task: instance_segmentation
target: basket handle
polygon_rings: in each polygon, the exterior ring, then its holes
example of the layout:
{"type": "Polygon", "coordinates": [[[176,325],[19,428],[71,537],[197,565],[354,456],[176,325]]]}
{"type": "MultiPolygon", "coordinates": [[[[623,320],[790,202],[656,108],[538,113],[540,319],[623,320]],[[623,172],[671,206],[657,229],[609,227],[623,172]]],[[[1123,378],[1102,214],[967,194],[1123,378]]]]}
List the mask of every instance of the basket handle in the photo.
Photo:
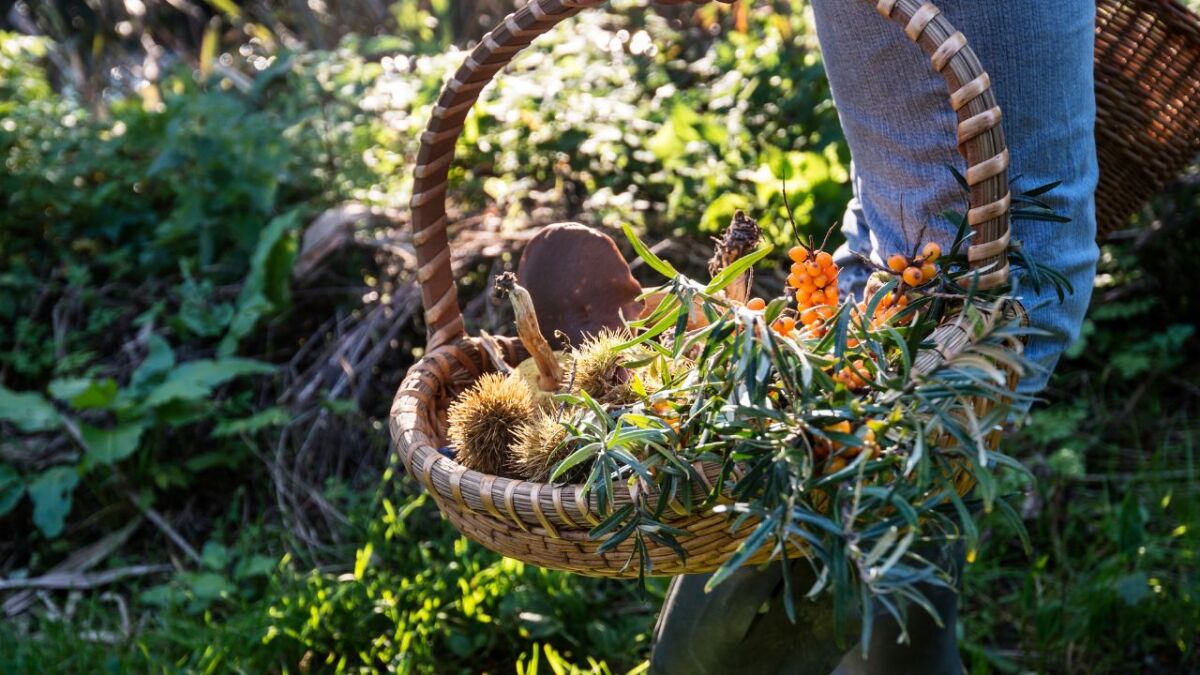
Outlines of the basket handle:
{"type": "MultiPolygon", "coordinates": [[[[529,0],[528,4],[508,16],[480,42],[443,89],[422,138],[416,164],[412,201],[412,239],[416,252],[429,351],[466,335],[451,263],[447,229],[446,198],[449,168],[465,119],[483,88],[532,40],[583,9],[603,4],[604,0],[529,0]]],[[[968,253],[971,268],[978,273],[978,288],[991,288],[1007,283],[1008,275],[1009,211],[1011,204],[1007,174],[1009,155],[1000,123],[1002,118],[988,77],[962,33],[956,30],[933,3],[916,0],[864,0],[873,3],[881,15],[904,27],[905,33],[929,55],[933,68],[944,76],[950,93],[950,103],[958,118],[958,147],[968,166],[965,176],[970,189],[968,220],[976,235],[968,253]]]]}

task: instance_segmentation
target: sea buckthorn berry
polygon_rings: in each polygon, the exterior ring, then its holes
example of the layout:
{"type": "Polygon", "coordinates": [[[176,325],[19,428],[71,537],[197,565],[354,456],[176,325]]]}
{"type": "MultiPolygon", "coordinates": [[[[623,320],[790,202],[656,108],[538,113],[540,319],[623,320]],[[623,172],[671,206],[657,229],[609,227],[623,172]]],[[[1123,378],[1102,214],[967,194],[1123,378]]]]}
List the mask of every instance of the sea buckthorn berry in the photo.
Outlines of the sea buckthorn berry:
{"type": "Polygon", "coordinates": [[[817,290],[817,288],[810,278],[805,277],[797,288],[800,290],[806,291],[811,294],[817,290]]]}
{"type": "Polygon", "coordinates": [[[786,335],[796,328],[796,320],[786,316],[778,319],[774,325],[777,331],[786,335]]]}
{"type": "Polygon", "coordinates": [[[818,275],[822,272],[820,265],[811,261],[804,264],[806,273],[810,276],[814,277],[818,275]]]}
{"type": "Polygon", "coordinates": [[[901,295],[896,303],[896,307],[902,308],[907,307],[909,303],[909,299],[907,295],[901,295]]]}
{"type": "Polygon", "coordinates": [[[836,285],[830,285],[825,288],[824,291],[825,298],[827,303],[834,304],[838,303],[838,290],[836,285]]]}
{"type": "Polygon", "coordinates": [[[823,268],[831,267],[834,263],[832,255],[829,252],[821,251],[816,254],[815,259],[818,265],[823,268]]]}
{"type": "Polygon", "coordinates": [[[808,258],[808,250],[801,246],[795,246],[790,249],[788,253],[790,259],[796,263],[804,263],[808,258]]]}
{"type": "Polygon", "coordinates": [[[810,304],[811,296],[812,291],[807,291],[801,288],[796,291],[796,300],[798,304],[802,305],[806,305],[810,304]]]}
{"type": "Polygon", "coordinates": [[[758,311],[763,311],[766,307],[766,302],[761,298],[753,298],[747,302],[746,307],[751,310],[758,311]]]}
{"type": "Polygon", "coordinates": [[[816,290],[811,293],[809,300],[813,305],[822,305],[825,301],[825,293],[820,290],[816,290]]]}
{"type": "Polygon", "coordinates": [[[931,280],[937,276],[938,270],[937,266],[931,262],[926,262],[921,267],[921,271],[922,275],[925,280],[931,280]]]}
{"type": "Polygon", "coordinates": [[[787,281],[788,285],[794,288],[799,288],[803,283],[803,278],[793,273],[788,277],[787,281]]]}
{"type": "Polygon", "coordinates": [[[914,267],[909,267],[903,271],[903,282],[914,287],[919,286],[924,281],[924,277],[920,268],[914,267]]]}
{"type": "Polygon", "coordinates": [[[894,273],[899,274],[905,271],[906,267],[908,267],[908,261],[902,254],[894,254],[887,261],[888,268],[894,273]]]}
{"type": "Polygon", "coordinates": [[[822,305],[816,308],[818,313],[822,319],[829,319],[833,317],[835,313],[835,309],[828,305],[822,305]]]}
{"type": "Polygon", "coordinates": [[[922,251],[922,257],[927,261],[931,263],[937,261],[941,254],[941,250],[940,245],[935,242],[928,242],[924,247],[922,251]]]}
{"type": "Polygon", "coordinates": [[[805,269],[802,263],[795,262],[791,265],[790,270],[791,274],[798,275],[805,274],[805,269]]]}
{"type": "Polygon", "coordinates": [[[846,468],[847,462],[845,458],[839,456],[830,459],[827,468],[827,473],[833,474],[846,468]]]}
{"type": "Polygon", "coordinates": [[[827,276],[824,274],[820,274],[812,278],[813,285],[819,288],[823,288],[827,286],[829,281],[827,276]]]}

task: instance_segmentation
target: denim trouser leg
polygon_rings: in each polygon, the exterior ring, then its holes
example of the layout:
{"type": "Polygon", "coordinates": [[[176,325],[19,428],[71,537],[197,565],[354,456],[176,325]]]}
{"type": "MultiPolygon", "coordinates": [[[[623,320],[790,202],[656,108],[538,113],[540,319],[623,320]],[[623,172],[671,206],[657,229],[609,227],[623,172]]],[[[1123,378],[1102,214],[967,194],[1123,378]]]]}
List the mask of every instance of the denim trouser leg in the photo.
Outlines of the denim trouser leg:
{"type": "MultiPolygon", "coordinates": [[[[1065,274],[1076,290],[1062,305],[1050,288],[1036,294],[1018,273],[1014,285],[1035,326],[1055,335],[1032,339],[1027,355],[1049,370],[1077,334],[1090,297],[1096,260],[1094,194],[1098,174],[1094,137],[1093,65],[1095,6],[1093,0],[1003,0],[942,0],[937,3],[947,18],[965,35],[989,73],[1003,114],[1003,125],[1012,158],[1010,176],[1017,176],[1015,192],[1062,180],[1062,186],[1043,197],[1059,212],[1073,219],[1067,224],[1015,220],[1012,234],[1036,260],[1065,274]]],[[[953,236],[953,224],[941,216],[947,210],[963,211],[964,194],[945,165],[965,167],[955,148],[956,117],[949,106],[944,80],[933,71],[926,56],[904,36],[900,27],[881,20],[871,4],[860,0],[812,0],[818,33],[834,98],[851,151],[855,197],[843,225],[848,244],[836,256],[841,264],[856,267],[851,249],[881,261],[895,252],[911,252],[924,226],[923,240],[935,239],[946,245],[953,236]]],[[[1021,384],[1022,393],[1036,393],[1046,385],[1045,374],[1027,376],[1021,384]]],[[[844,274],[845,292],[856,291],[863,278],[861,271],[844,274]]]]}

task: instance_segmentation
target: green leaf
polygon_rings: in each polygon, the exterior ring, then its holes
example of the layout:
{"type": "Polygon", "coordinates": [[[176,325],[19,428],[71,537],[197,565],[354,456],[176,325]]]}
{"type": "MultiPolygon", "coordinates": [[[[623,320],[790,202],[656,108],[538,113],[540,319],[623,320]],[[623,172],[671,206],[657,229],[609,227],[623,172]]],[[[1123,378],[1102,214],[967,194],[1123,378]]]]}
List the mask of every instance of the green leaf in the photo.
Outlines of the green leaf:
{"type": "Polygon", "coordinates": [[[630,225],[624,224],[622,227],[625,235],[635,250],[639,257],[641,257],[646,264],[659,273],[668,278],[672,279],[678,276],[679,274],[672,265],[660,258],[647,247],[635,233],[630,225]]]}
{"type": "Polygon", "coordinates": [[[28,493],[34,506],[33,519],[34,523],[47,538],[56,538],[62,531],[66,515],[70,512],[72,503],[72,494],[79,480],[77,467],[59,466],[46,470],[29,484],[28,493]]]}
{"type": "Polygon", "coordinates": [[[703,291],[707,294],[712,294],[724,288],[731,283],[745,271],[771,252],[774,247],[768,244],[750,254],[742,257],[724,269],[714,278],[710,282],[703,291]]]}
{"type": "Polygon", "coordinates": [[[57,427],[61,421],[61,417],[56,409],[40,395],[34,392],[15,392],[0,385],[0,421],[12,422],[20,431],[31,432],[45,431],[57,427]]]}
{"type": "Polygon", "coordinates": [[[204,359],[185,363],[173,370],[163,382],[152,390],[145,400],[146,407],[156,407],[175,400],[192,401],[207,398],[217,386],[244,375],[273,373],[276,367],[263,362],[236,357],[229,357],[215,360],[204,359]]]}
{"type": "Polygon", "coordinates": [[[218,599],[235,592],[236,588],[225,576],[212,572],[204,572],[185,576],[193,594],[200,600],[206,602],[218,599]]]}
{"type": "Polygon", "coordinates": [[[230,558],[228,549],[222,544],[216,541],[211,540],[205,543],[201,553],[201,559],[204,566],[212,570],[217,571],[223,570],[228,565],[230,558]]]}
{"type": "Polygon", "coordinates": [[[270,427],[275,427],[284,425],[291,421],[292,417],[287,408],[276,406],[261,411],[248,417],[230,420],[221,420],[214,429],[211,435],[216,438],[222,438],[237,435],[244,433],[251,434],[270,427]]]}
{"type": "Polygon", "coordinates": [[[0,516],[6,515],[18,504],[20,499],[25,493],[26,488],[23,479],[17,471],[7,464],[0,464],[0,516]]]}
{"type": "Polygon", "coordinates": [[[230,356],[236,353],[239,342],[252,331],[261,318],[278,310],[290,300],[289,278],[296,255],[296,240],[290,234],[299,228],[300,210],[293,210],[272,220],[261,233],[251,261],[250,270],[240,292],[235,313],[218,351],[219,356],[230,356]]]}
{"type": "Polygon", "coordinates": [[[1117,580],[1114,585],[1118,594],[1127,606],[1135,606],[1150,595],[1148,577],[1144,572],[1139,571],[1124,576],[1117,580]]]}
{"type": "Polygon", "coordinates": [[[89,459],[100,464],[111,464],[127,458],[137,450],[141,436],[147,426],[146,421],[139,421],[123,423],[111,428],[103,429],[84,424],[79,425],[80,434],[87,448],[89,459]]]}
{"type": "Polygon", "coordinates": [[[151,334],[147,339],[148,354],[131,376],[130,385],[133,389],[141,390],[173,368],[175,364],[175,358],[169,343],[163,338],[156,334],[151,334]]]}
{"type": "Polygon", "coordinates": [[[117,397],[118,389],[116,381],[110,377],[98,381],[87,378],[55,379],[49,383],[48,388],[50,395],[59,400],[68,403],[74,410],[103,409],[109,407],[117,397]]]}

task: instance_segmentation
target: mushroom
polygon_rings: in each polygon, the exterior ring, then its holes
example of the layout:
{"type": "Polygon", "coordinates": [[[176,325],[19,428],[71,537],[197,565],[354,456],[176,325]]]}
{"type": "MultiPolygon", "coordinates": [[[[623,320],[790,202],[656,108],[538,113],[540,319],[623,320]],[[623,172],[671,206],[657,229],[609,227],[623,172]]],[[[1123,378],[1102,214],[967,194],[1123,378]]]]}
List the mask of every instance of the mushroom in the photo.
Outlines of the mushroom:
{"type": "Polygon", "coordinates": [[[580,346],[588,335],[597,336],[602,329],[619,330],[624,326],[623,319],[637,318],[644,304],[638,299],[642,290],[613,240],[604,233],[578,223],[557,223],[544,228],[527,244],[520,261],[517,274],[520,285],[526,288],[535,308],[542,335],[555,348],[561,348],[566,344],[580,346]]]}

